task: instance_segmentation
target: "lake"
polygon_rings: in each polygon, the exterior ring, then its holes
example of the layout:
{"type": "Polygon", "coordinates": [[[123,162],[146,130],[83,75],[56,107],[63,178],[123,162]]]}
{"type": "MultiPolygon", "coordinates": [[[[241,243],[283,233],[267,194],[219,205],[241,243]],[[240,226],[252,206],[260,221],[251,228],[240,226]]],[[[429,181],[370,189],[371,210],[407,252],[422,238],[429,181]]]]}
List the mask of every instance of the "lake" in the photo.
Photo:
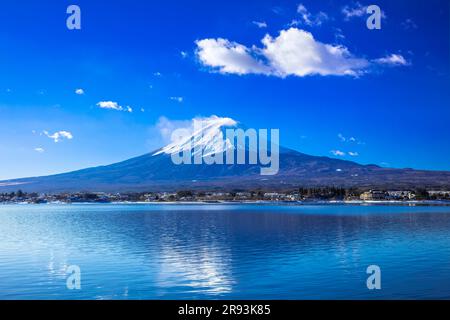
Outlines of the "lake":
{"type": "Polygon", "coordinates": [[[202,205],[124,204],[81,204],[77,205],[0,205],[0,299],[395,299],[450,299],[450,206],[410,206],[304,205],[300,206],[217,204],[202,205]],[[368,290],[366,269],[371,264],[381,268],[381,290],[368,290]],[[81,289],[68,290],[67,283],[69,266],[79,266],[81,289]]]}

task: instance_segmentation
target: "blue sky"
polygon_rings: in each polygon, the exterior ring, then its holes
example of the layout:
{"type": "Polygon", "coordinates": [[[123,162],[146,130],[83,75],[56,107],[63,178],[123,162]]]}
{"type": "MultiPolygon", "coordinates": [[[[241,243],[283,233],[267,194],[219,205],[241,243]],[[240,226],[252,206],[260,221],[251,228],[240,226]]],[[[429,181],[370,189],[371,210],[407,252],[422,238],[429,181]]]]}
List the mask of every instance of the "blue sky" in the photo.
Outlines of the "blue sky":
{"type": "Polygon", "coordinates": [[[160,131],[162,124],[176,125],[194,117],[215,115],[230,117],[252,128],[279,128],[281,144],[305,153],[341,158],[366,164],[450,171],[450,77],[450,10],[448,1],[306,1],[170,1],[48,1],[3,1],[0,15],[0,179],[42,175],[112,163],[155,150],[165,142],[160,131]],[[383,11],[382,30],[369,30],[366,26],[365,6],[376,3],[383,11]],[[81,30],[68,30],[66,26],[66,7],[76,3],[81,9],[81,30]]]}

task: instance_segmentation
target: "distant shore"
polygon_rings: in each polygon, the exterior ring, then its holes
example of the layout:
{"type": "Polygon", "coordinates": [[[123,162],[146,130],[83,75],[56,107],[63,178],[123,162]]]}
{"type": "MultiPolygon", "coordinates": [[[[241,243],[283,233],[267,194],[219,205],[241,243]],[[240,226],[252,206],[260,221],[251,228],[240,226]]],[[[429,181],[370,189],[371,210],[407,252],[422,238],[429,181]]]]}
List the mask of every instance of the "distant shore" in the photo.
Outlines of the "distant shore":
{"type": "Polygon", "coordinates": [[[373,200],[369,201],[357,200],[352,200],[344,201],[336,200],[326,201],[322,200],[296,201],[221,201],[217,201],[133,201],[99,202],[67,202],[57,201],[42,203],[16,202],[6,202],[0,203],[0,205],[277,205],[288,206],[327,205],[394,205],[417,206],[439,205],[450,206],[450,200],[413,200],[409,201],[387,200],[383,201],[373,200]]]}

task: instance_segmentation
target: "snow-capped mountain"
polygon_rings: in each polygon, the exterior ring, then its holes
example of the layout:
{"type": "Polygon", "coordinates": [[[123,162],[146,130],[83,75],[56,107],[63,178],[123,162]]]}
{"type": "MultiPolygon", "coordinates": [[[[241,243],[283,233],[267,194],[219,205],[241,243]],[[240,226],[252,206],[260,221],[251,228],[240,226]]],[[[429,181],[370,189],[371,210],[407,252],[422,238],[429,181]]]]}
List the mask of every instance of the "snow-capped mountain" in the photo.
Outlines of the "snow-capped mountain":
{"type": "Polygon", "coordinates": [[[214,153],[226,152],[225,151],[233,147],[232,142],[228,139],[226,137],[225,129],[236,127],[238,123],[234,120],[230,118],[223,118],[215,116],[212,116],[208,118],[197,118],[192,120],[192,127],[186,128],[180,128],[175,130],[172,135],[174,141],[153,154],[155,156],[162,154],[172,155],[173,154],[185,151],[190,151],[192,156],[194,156],[201,151],[203,157],[214,153]]]}
{"type": "MultiPolygon", "coordinates": [[[[0,181],[0,192],[8,192],[20,189],[29,192],[101,191],[108,192],[139,191],[171,191],[191,189],[214,190],[248,190],[252,189],[275,190],[284,190],[304,186],[332,186],[355,187],[389,188],[434,187],[450,187],[450,171],[432,171],[382,168],[374,165],[361,165],[354,162],[337,159],[307,155],[287,148],[279,147],[279,170],[277,174],[265,176],[261,175],[259,164],[206,164],[178,165],[173,162],[172,155],[186,151],[194,158],[201,149],[201,157],[205,158],[213,153],[222,154],[231,149],[247,148],[229,140],[224,132],[228,128],[239,128],[237,121],[229,118],[212,117],[194,120],[190,126],[177,129],[174,133],[172,142],[156,151],[118,163],[49,176],[0,181]]],[[[247,156],[253,151],[246,149],[247,156]]]]}

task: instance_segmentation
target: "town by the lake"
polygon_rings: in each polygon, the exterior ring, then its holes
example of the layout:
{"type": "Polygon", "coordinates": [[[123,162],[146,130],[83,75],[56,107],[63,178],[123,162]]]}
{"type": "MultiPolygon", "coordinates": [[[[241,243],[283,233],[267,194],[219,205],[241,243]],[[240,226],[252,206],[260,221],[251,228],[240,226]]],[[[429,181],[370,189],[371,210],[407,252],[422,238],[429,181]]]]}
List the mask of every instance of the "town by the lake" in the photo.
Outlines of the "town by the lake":
{"type": "Polygon", "coordinates": [[[327,202],[372,203],[400,202],[411,203],[433,203],[450,204],[450,190],[428,190],[424,189],[408,190],[369,190],[334,188],[326,188],[301,188],[289,191],[266,192],[261,190],[249,191],[232,191],[228,192],[222,191],[211,192],[184,190],[173,192],[126,192],[122,193],[88,192],[64,193],[53,194],[41,193],[27,193],[20,190],[9,193],[0,193],[0,204],[20,204],[71,203],[172,203],[177,202],[184,203],[188,202],[209,203],[226,203],[231,202],[243,203],[248,202],[253,203],[257,202],[292,203],[323,203],[327,202]]]}

